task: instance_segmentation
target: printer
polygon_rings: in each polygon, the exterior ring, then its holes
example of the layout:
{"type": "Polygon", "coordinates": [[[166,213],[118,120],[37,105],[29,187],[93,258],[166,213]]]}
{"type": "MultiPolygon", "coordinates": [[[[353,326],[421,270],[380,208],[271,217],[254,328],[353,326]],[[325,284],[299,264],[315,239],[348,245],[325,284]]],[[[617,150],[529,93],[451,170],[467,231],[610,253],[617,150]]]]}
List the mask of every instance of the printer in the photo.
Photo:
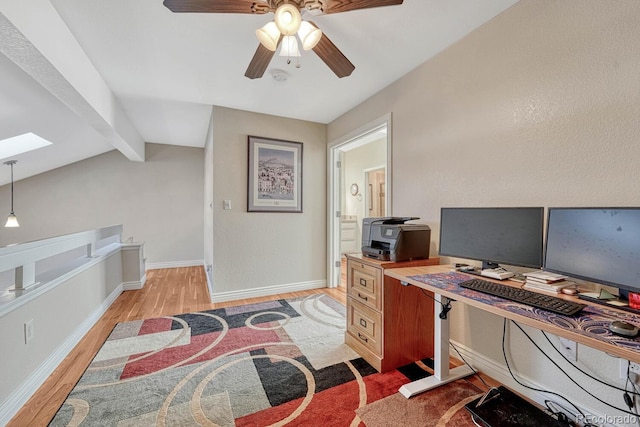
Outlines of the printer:
{"type": "Polygon", "coordinates": [[[430,229],[427,225],[419,224],[406,224],[406,221],[420,219],[416,217],[373,217],[363,219],[362,242],[361,252],[363,256],[380,260],[398,262],[429,257],[430,239],[430,229]]]}

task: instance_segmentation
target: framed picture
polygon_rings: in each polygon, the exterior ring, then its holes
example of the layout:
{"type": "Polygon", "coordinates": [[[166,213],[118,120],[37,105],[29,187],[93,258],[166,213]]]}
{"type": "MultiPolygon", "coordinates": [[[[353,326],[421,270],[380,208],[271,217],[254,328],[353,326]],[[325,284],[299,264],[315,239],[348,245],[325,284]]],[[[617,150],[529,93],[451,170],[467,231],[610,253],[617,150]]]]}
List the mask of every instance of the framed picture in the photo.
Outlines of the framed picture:
{"type": "Polygon", "coordinates": [[[294,142],[254,136],[248,136],[248,201],[247,208],[248,212],[289,212],[302,213],[302,156],[303,144],[299,142],[294,142]]]}

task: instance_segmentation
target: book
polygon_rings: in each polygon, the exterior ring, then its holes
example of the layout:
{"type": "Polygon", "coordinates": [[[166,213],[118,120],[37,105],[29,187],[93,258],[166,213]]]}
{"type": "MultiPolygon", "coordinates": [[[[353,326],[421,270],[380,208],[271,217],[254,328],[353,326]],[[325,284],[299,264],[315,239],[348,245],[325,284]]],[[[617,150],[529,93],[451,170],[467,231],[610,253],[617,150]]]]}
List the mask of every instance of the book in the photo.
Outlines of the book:
{"type": "Polygon", "coordinates": [[[551,286],[562,285],[567,283],[571,285],[575,285],[575,282],[574,282],[570,280],[559,280],[555,282],[546,282],[529,278],[528,276],[524,283],[531,283],[544,286],[551,286]]]}
{"type": "Polygon", "coordinates": [[[536,282],[526,281],[523,287],[530,290],[539,290],[556,293],[560,293],[563,288],[576,285],[575,282],[569,281],[565,281],[548,284],[540,283],[536,282]]]}
{"type": "Polygon", "coordinates": [[[528,284],[525,283],[525,285],[523,285],[523,288],[529,290],[537,292],[541,292],[555,294],[559,294],[561,293],[560,289],[552,289],[542,288],[528,284]]]}
{"type": "Polygon", "coordinates": [[[550,283],[559,282],[567,279],[567,276],[562,275],[554,273],[543,271],[537,271],[533,272],[524,273],[524,275],[527,279],[531,279],[535,281],[542,282],[550,283]]]}

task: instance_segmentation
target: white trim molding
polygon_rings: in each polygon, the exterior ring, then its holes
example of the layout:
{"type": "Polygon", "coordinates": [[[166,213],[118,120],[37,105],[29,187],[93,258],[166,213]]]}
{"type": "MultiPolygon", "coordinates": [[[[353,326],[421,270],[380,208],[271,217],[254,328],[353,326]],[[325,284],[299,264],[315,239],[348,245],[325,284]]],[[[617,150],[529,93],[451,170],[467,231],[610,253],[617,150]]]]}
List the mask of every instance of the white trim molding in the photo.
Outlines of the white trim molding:
{"type": "Polygon", "coordinates": [[[385,179],[387,191],[386,202],[386,216],[392,216],[392,190],[393,186],[392,177],[392,136],[393,132],[392,123],[392,113],[390,112],[354,130],[343,136],[328,143],[327,148],[327,275],[328,287],[337,287],[340,281],[340,261],[341,257],[340,246],[340,221],[342,204],[340,200],[342,165],[338,166],[340,158],[340,151],[348,146],[357,146],[362,143],[357,140],[366,140],[368,135],[374,134],[384,128],[386,129],[386,158],[385,179]]]}
{"type": "Polygon", "coordinates": [[[139,290],[143,288],[146,281],[146,272],[141,279],[141,280],[137,281],[123,282],[122,285],[123,290],[139,290]]]}
{"type": "Polygon", "coordinates": [[[151,270],[169,268],[191,267],[196,266],[204,266],[204,260],[187,260],[183,261],[172,261],[166,262],[146,263],[146,270],[151,270]]]}
{"type": "Polygon", "coordinates": [[[284,293],[323,288],[326,288],[326,280],[315,280],[317,281],[312,281],[288,284],[277,285],[243,290],[214,293],[211,294],[211,302],[223,302],[241,299],[267,296],[284,293]]]}

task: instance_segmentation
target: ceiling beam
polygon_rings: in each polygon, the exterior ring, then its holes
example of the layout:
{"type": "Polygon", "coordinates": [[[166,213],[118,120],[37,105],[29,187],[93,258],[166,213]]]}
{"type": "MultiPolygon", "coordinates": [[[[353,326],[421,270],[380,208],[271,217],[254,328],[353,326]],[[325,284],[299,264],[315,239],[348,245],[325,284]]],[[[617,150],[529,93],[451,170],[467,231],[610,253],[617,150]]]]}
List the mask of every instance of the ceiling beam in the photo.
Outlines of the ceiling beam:
{"type": "Polygon", "coordinates": [[[0,45],[0,51],[87,123],[102,135],[117,149],[131,161],[145,161],[144,141],[127,116],[113,93],[91,62],[56,11],[48,0],[34,0],[26,1],[0,0],[0,37],[3,41],[0,45]]]}

